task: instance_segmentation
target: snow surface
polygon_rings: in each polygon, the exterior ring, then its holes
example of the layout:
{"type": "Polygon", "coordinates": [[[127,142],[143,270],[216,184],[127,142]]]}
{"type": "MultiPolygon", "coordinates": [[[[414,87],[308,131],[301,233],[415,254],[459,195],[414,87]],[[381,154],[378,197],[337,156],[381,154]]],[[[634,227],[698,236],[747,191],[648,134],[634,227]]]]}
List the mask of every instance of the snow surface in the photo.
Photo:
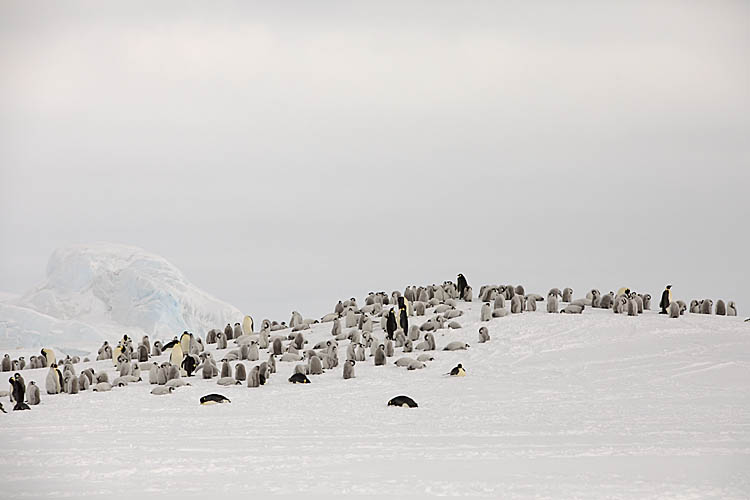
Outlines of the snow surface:
{"type": "MultiPolygon", "coordinates": [[[[438,349],[455,339],[471,344],[469,351],[433,352],[436,359],[423,370],[409,371],[392,365],[402,349],[383,367],[374,367],[372,358],[356,365],[356,379],[342,380],[342,366],[311,378],[311,385],[292,385],[286,381],[295,363],[278,363],[279,370],[264,387],[251,389],[244,386],[222,387],[195,377],[169,396],[153,396],[148,380],[106,393],[42,396],[42,403],[28,411],[0,415],[0,498],[233,498],[278,496],[304,498],[365,496],[382,497],[475,496],[493,498],[749,498],[750,489],[750,326],[739,318],[691,315],[672,320],[651,311],[635,318],[587,308],[582,315],[553,315],[540,310],[488,321],[492,340],[485,345],[476,343],[481,302],[460,303],[462,329],[437,332],[438,349]],[[398,394],[410,395],[420,404],[418,409],[388,408],[385,402],[398,394]],[[198,398],[213,391],[230,397],[232,404],[201,406],[198,398]],[[454,379],[443,375],[459,362],[467,368],[468,376],[454,379]]],[[[330,322],[304,332],[311,345],[330,336],[330,322]]],[[[26,370],[23,376],[42,384],[47,370],[26,370]]],[[[76,365],[78,371],[90,365],[113,372],[110,360],[76,365]]],[[[348,341],[339,343],[343,361],[348,341]]]]}
{"type": "Polygon", "coordinates": [[[176,267],[163,258],[134,247],[107,243],[70,246],[56,250],[51,256],[47,266],[46,280],[39,286],[20,297],[7,299],[0,303],[0,348],[54,346],[66,352],[73,348],[90,347],[106,338],[121,338],[124,333],[139,339],[145,334],[167,337],[185,331],[203,332],[241,316],[238,309],[215,298],[191,284],[176,267]]]}

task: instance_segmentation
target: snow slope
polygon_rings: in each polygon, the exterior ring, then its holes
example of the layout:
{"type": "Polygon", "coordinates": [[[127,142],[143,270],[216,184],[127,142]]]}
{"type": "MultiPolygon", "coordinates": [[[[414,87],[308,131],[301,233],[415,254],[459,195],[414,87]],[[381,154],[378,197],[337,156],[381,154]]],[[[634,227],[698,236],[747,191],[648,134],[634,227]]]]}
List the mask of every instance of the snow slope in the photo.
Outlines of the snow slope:
{"type": "MultiPolygon", "coordinates": [[[[225,387],[192,377],[191,385],[168,396],[154,397],[147,381],[106,393],[42,396],[42,404],[29,411],[0,415],[0,498],[126,498],[226,498],[277,495],[290,498],[321,498],[330,496],[417,497],[462,495],[492,498],[749,498],[750,483],[750,330],[739,318],[693,315],[671,320],[652,312],[634,318],[587,308],[583,315],[554,315],[539,311],[490,320],[491,342],[476,344],[480,303],[461,303],[463,329],[438,331],[438,349],[455,339],[470,343],[469,351],[434,352],[435,359],[425,370],[409,371],[392,365],[402,349],[383,367],[374,367],[372,357],[356,366],[356,379],[342,380],[340,365],[303,386],[286,383],[295,363],[278,363],[279,370],[263,388],[225,387]],[[387,408],[387,400],[402,393],[418,401],[419,409],[387,408]],[[230,397],[231,405],[199,406],[198,398],[214,391],[230,397]],[[459,361],[468,369],[465,379],[443,376],[459,361]]],[[[311,344],[330,337],[330,322],[305,333],[311,344]]],[[[25,378],[43,382],[45,370],[23,371],[25,378]]],[[[88,363],[112,371],[110,361],[88,363]]],[[[343,361],[348,341],[343,341],[339,352],[343,361]]],[[[375,336],[384,338],[376,325],[375,336]]]]}
{"type": "Polygon", "coordinates": [[[136,339],[145,334],[169,337],[186,330],[200,332],[242,317],[238,309],[211,296],[191,284],[178,269],[161,257],[146,252],[138,248],[108,243],[72,246],[55,250],[48,263],[46,281],[21,297],[0,302],[0,346],[7,348],[52,345],[64,348],[96,345],[104,338],[119,338],[126,332],[136,339]]]}

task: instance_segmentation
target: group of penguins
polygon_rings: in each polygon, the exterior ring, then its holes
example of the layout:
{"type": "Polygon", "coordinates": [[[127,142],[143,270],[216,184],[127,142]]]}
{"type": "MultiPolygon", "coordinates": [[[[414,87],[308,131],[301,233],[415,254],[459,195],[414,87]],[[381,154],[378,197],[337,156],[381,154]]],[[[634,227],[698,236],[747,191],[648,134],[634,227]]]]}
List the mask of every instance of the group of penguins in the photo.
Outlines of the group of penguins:
{"type": "MultiPolygon", "coordinates": [[[[294,310],[289,323],[263,320],[259,332],[255,333],[252,316],[245,316],[243,322],[208,331],[205,341],[189,332],[164,343],[158,340],[152,343],[147,335],[136,346],[126,334],[113,349],[106,340],[98,351],[96,360],[112,360],[118,376],[111,381],[106,371],[88,368],[77,374],[74,366],[81,359],[68,356],[58,364],[52,349],[41,349],[41,356],[31,356],[28,368],[50,367],[44,386],[48,394],[73,394],[88,390],[102,392],[140,382],[147,370],[149,383],[156,386],[151,392],[155,395],[165,395],[184,385],[190,385],[185,379],[195,375],[207,380],[216,378],[219,386],[246,384],[250,388],[262,387],[277,370],[277,361],[296,363],[289,383],[309,384],[311,377],[339,367],[339,343],[348,341],[342,373],[344,379],[355,378],[355,364],[373,358],[374,366],[385,366],[398,348],[404,355],[423,350],[417,357],[403,356],[394,361],[394,365],[411,370],[423,369],[435,357],[429,352],[438,350],[433,332],[445,328],[456,329],[462,326],[455,320],[464,314],[457,306],[457,300],[472,302],[474,293],[463,275],[459,274],[456,283],[447,280],[441,285],[407,286],[403,293],[370,292],[361,308],[355,298],[337,302],[333,311],[319,319],[306,319],[294,310]],[[310,347],[304,333],[312,324],[331,322],[331,337],[310,347]],[[206,344],[215,344],[217,351],[228,350],[218,362],[206,348],[206,344]],[[148,360],[168,352],[168,359],[160,363],[148,360]],[[376,323],[385,335],[381,341],[374,333],[376,323]],[[419,325],[413,318],[432,315],[419,325]],[[258,362],[248,370],[243,361],[258,362]]],[[[651,295],[635,293],[627,288],[605,294],[593,288],[583,299],[573,299],[573,290],[553,288],[547,293],[547,313],[581,314],[586,307],[609,309],[618,314],[636,316],[650,309],[651,295]]],[[[544,299],[538,294],[526,294],[522,285],[483,285],[478,294],[482,303],[479,319],[483,322],[526,311],[536,311],[536,303],[544,299]]],[[[9,396],[15,410],[23,410],[40,403],[40,389],[33,381],[26,385],[22,376],[16,372],[10,379],[9,396]]],[[[661,308],[672,317],[678,317],[688,309],[683,301],[671,301],[670,285],[662,295],[661,308]]],[[[1,371],[20,371],[27,367],[24,357],[12,361],[7,353],[0,364],[1,371]]],[[[712,314],[713,300],[691,301],[690,312],[712,314]]],[[[715,314],[736,316],[736,308],[733,302],[718,300],[715,314]]],[[[416,407],[416,403],[405,395],[389,400],[388,405],[416,407]]],[[[210,394],[201,398],[201,404],[229,402],[228,398],[218,394],[210,394]]],[[[469,344],[452,340],[443,347],[444,352],[469,349],[469,344]]],[[[479,344],[491,341],[488,328],[479,327],[479,344]]],[[[466,371],[460,363],[446,375],[465,377],[466,371]]]]}

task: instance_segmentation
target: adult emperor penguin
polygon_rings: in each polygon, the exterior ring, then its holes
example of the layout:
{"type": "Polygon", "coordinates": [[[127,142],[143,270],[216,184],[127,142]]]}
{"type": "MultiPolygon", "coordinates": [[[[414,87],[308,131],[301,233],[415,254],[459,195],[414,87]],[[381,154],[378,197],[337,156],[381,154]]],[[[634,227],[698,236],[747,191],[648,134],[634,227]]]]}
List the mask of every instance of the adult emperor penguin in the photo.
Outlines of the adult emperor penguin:
{"type": "Polygon", "coordinates": [[[200,404],[203,405],[221,404],[226,403],[232,403],[228,398],[224,396],[219,394],[213,393],[214,394],[209,394],[200,398],[200,404]]]}
{"type": "Polygon", "coordinates": [[[399,317],[399,325],[404,333],[408,332],[408,306],[404,297],[398,297],[399,317]]]}
{"type": "Polygon", "coordinates": [[[170,356],[170,363],[178,367],[181,367],[184,355],[183,356],[183,351],[181,343],[176,343],[172,348],[170,356]]]}
{"type": "Polygon", "coordinates": [[[452,369],[449,373],[450,376],[459,376],[461,377],[466,376],[466,372],[461,363],[460,365],[460,362],[457,366],[452,369]]]}
{"type": "MultiPolygon", "coordinates": [[[[185,330],[180,337],[180,341],[179,343],[182,354],[186,354],[190,352],[190,342],[191,344],[190,334],[185,330]]],[[[179,359],[180,363],[182,362],[182,359],[179,359]]],[[[174,353],[174,347],[173,350],[174,353]]]]}
{"type": "Polygon", "coordinates": [[[464,292],[466,288],[468,285],[467,281],[463,274],[459,273],[457,277],[457,283],[458,293],[459,297],[463,298],[464,296],[464,292]]]}
{"type": "Polygon", "coordinates": [[[398,327],[394,309],[396,308],[391,308],[388,312],[386,322],[386,334],[387,332],[386,338],[393,339],[394,337],[394,333],[398,327]]]}
{"type": "Polygon", "coordinates": [[[53,350],[49,348],[44,348],[40,350],[42,351],[41,352],[43,359],[44,357],[45,363],[44,367],[47,367],[54,363],[56,363],[56,358],[55,354],[53,350]]]}
{"type": "Polygon", "coordinates": [[[354,368],[355,364],[355,360],[351,359],[349,359],[344,363],[343,368],[343,377],[344,379],[348,379],[355,378],[354,368]]]}
{"type": "Polygon", "coordinates": [[[405,395],[401,395],[395,397],[388,401],[387,406],[401,407],[408,408],[417,408],[418,404],[411,398],[405,395]]]}
{"type": "Polygon", "coordinates": [[[25,396],[26,390],[25,383],[23,379],[17,372],[13,377],[9,379],[11,386],[13,399],[16,403],[13,409],[16,410],[27,410],[31,408],[25,403],[25,396]]]}
{"type": "Polygon", "coordinates": [[[310,381],[306,375],[299,373],[295,373],[287,380],[291,383],[296,384],[310,384],[310,381]]]}
{"type": "Polygon", "coordinates": [[[252,334],[253,333],[254,325],[253,319],[251,316],[247,315],[243,318],[242,326],[242,330],[243,334],[248,335],[252,334]]]}
{"type": "Polygon", "coordinates": [[[665,289],[662,294],[659,306],[660,306],[661,310],[660,314],[667,314],[667,309],[673,301],[672,302],[672,298],[671,285],[667,285],[665,289]]]}

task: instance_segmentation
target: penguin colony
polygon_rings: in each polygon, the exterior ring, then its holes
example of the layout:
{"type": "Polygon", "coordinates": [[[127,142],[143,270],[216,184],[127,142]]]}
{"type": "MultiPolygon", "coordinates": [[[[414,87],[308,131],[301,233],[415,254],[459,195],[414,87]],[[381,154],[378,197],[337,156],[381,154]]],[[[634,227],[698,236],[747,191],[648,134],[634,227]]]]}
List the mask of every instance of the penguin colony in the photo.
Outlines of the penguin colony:
{"type": "MultiPolygon", "coordinates": [[[[293,373],[288,382],[294,384],[311,384],[310,378],[341,368],[344,380],[355,378],[355,364],[371,362],[376,366],[386,366],[399,348],[403,355],[391,363],[408,371],[423,369],[434,359],[432,352],[467,350],[471,345],[451,340],[439,349],[434,336],[438,331],[462,328],[459,320],[463,313],[457,306],[457,301],[474,302],[474,292],[463,275],[459,274],[456,284],[447,280],[441,285],[409,286],[402,292],[370,292],[360,307],[355,298],[338,301],[331,312],[318,319],[306,319],[294,310],[288,323],[264,319],[256,333],[252,317],[206,332],[205,340],[187,331],[167,341],[153,341],[146,335],[137,344],[126,334],[114,347],[106,340],[98,349],[96,361],[111,360],[116,376],[111,379],[105,370],[97,372],[91,367],[77,373],[74,365],[90,359],[67,356],[59,361],[52,349],[43,348],[38,355],[13,359],[6,353],[0,360],[0,372],[15,372],[9,379],[9,391],[0,391],[0,397],[9,397],[12,410],[26,410],[41,403],[41,389],[34,381],[26,383],[19,372],[28,369],[48,368],[43,389],[47,395],[76,394],[82,391],[105,392],[147,380],[155,386],[151,393],[158,396],[170,395],[179,387],[190,385],[189,378],[215,379],[219,386],[244,385],[251,389],[263,387],[276,372],[277,363],[295,363],[293,373]],[[331,323],[331,337],[312,346],[308,345],[304,332],[319,323],[331,323]],[[219,360],[205,349],[207,344],[215,345],[222,356],[219,360]],[[158,363],[153,359],[164,356],[166,360],[158,363]],[[414,351],[424,352],[415,358],[414,351]],[[338,361],[343,352],[344,362],[338,361]]],[[[588,290],[584,298],[574,299],[572,288],[551,288],[546,295],[546,313],[582,314],[587,307],[605,309],[624,316],[636,316],[651,308],[651,296],[623,288],[603,294],[597,289],[588,290]]],[[[487,322],[510,315],[537,311],[536,303],[545,300],[540,294],[527,293],[522,285],[483,285],[476,295],[481,302],[480,321],[487,322]]],[[[662,295],[661,306],[669,318],[678,318],[686,313],[737,316],[737,309],[734,301],[693,300],[688,304],[680,300],[672,301],[672,290],[668,286],[662,295]]],[[[389,406],[416,408],[418,404],[403,394],[388,401],[389,406]]],[[[229,403],[229,399],[219,394],[208,394],[200,399],[201,404],[229,403]]],[[[478,333],[479,344],[489,342],[491,338],[488,326],[481,326],[478,333]]],[[[445,375],[463,377],[468,373],[461,363],[445,375]]]]}

